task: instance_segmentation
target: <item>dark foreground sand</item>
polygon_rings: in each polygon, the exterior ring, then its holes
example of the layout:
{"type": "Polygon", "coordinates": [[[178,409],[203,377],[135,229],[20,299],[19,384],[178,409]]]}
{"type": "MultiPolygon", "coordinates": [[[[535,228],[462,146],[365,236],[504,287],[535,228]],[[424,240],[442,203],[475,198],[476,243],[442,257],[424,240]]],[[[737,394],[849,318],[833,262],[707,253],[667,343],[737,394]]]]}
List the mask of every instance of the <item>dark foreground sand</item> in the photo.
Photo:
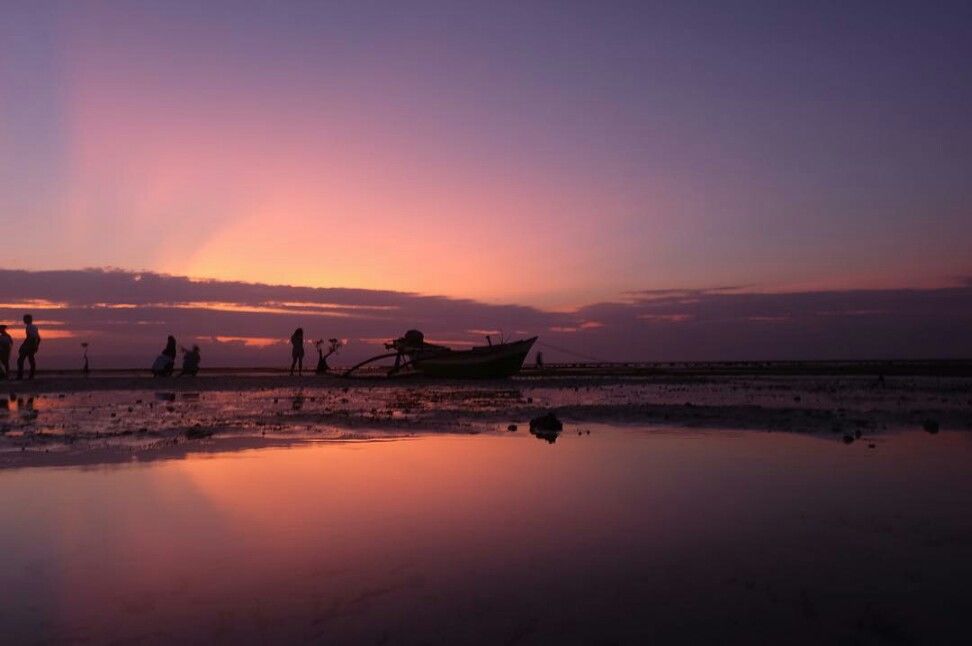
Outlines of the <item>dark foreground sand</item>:
{"type": "Polygon", "coordinates": [[[34,381],[8,382],[0,398],[0,466],[93,463],[176,456],[192,452],[321,440],[364,440],[423,433],[507,433],[512,426],[525,433],[531,418],[552,411],[566,423],[566,432],[583,431],[586,423],[739,429],[820,434],[841,442],[859,442],[891,429],[921,429],[932,434],[942,430],[972,430],[972,377],[963,374],[965,363],[939,364],[938,374],[929,374],[931,364],[706,364],[684,364],[663,368],[562,368],[503,380],[471,381],[348,379],[268,373],[212,373],[193,378],[156,379],[139,374],[109,373],[84,378],[76,375],[44,375],[34,381]]]}

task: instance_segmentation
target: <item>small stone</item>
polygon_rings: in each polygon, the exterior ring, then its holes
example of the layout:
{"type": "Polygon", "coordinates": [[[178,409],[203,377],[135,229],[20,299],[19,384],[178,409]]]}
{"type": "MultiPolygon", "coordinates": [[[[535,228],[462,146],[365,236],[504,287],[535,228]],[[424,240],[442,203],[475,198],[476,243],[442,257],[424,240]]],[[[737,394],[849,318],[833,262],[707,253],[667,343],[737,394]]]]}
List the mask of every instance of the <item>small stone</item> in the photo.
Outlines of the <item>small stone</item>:
{"type": "Polygon", "coordinates": [[[517,425],[515,424],[512,424],[508,425],[507,429],[509,432],[513,432],[517,431],[517,425]]]}

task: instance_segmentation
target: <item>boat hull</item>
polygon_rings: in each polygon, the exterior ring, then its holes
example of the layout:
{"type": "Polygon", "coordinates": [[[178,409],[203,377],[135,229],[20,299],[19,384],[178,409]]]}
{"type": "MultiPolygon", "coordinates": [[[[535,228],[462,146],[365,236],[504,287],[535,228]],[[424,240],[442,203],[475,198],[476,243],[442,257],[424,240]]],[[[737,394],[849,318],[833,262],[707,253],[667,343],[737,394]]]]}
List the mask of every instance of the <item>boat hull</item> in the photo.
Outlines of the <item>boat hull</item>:
{"type": "Polygon", "coordinates": [[[473,348],[469,350],[439,352],[428,354],[416,354],[411,357],[412,367],[418,372],[425,376],[444,378],[499,378],[512,376],[519,371],[537,337],[533,337],[521,341],[473,348]]]}

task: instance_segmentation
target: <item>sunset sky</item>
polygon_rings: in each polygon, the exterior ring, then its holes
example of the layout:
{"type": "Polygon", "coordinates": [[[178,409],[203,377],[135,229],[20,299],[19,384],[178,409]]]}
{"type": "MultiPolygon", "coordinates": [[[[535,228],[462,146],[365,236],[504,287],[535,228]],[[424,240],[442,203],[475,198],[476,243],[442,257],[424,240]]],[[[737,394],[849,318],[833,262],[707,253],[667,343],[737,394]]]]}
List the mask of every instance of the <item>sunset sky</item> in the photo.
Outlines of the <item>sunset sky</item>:
{"type": "MultiPolygon", "coordinates": [[[[452,339],[470,338],[503,322],[512,330],[591,340],[571,345],[617,359],[622,350],[608,342],[614,319],[594,307],[631,307],[648,293],[672,289],[710,296],[729,286],[733,293],[813,299],[818,293],[961,294],[967,300],[972,266],[972,3],[483,2],[164,2],[22,2],[6,4],[0,27],[0,269],[33,271],[115,267],[130,271],[275,285],[401,292],[479,307],[441,331],[452,339]]],[[[666,320],[623,309],[643,326],[624,330],[642,358],[660,355],[656,325],[686,323],[688,312],[665,311],[666,320]]],[[[877,347],[849,345],[843,355],[921,355],[932,350],[891,334],[877,347]]],[[[4,283],[0,319],[13,323],[31,299],[51,298],[4,283]]],[[[284,312],[274,331],[226,327],[223,337],[286,337],[295,318],[284,312]]],[[[835,354],[820,337],[808,337],[800,354],[835,354]]],[[[48,330],[80,328],[47,311],[48,330]]],[[[414,326],[399,316],[373,335],[414,326]]],[[[716,359],[736,344],[731,337],[709,353],[716,359]]],[[[908,338],[923,338],[932,328],[907,328],[908,338]]],[[[937,315],[954,316],[969,316],[967,304],[937,315]]],[[[124,291],[98,301],[126,304],[124,291]]],[[[904,299],[883,311],[908,311],[904,299]]],[[[679,348],[699,349],[689,335],[679,348]]],[[[945,344],[933,354],[955,354],[945,344]]]]}

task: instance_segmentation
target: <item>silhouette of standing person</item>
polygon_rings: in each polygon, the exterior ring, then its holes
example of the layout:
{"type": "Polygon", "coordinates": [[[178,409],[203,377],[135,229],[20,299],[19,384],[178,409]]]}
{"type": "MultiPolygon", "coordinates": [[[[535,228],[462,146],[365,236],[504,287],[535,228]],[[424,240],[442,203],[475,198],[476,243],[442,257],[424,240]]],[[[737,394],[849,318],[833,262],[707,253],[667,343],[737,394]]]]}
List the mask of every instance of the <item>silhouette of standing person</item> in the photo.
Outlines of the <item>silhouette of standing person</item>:
{"type": "Polygon", "coordinates": [[[0,378],[6,379],[10,377],[10,367],[9,362],[13,344],[13,340],[7,331],[7,325],[0,325],[0,374],[0,378]]]}
{"type": "Polygon", "coordinates": [[[39,348],[41,339],[38,328],[33,322],[32,315],[26,313],[23,317],[23,321],[25,325],[25,338],[19,349],[18,360],[18,380],[23,379],[23,371],[25,359],[29,363],[30,369],[28,378],[33,380],[36,367],[35,356],[39,348]]]}
{"type": "Polygon", "coordinates": [[[296,366],[299,377],[302,372],[302,366],[304,354],[303,328],[297,328],[289,339],[292,345],[292,364],[290,370],[290,375],[293,375],[296,366]]]}

